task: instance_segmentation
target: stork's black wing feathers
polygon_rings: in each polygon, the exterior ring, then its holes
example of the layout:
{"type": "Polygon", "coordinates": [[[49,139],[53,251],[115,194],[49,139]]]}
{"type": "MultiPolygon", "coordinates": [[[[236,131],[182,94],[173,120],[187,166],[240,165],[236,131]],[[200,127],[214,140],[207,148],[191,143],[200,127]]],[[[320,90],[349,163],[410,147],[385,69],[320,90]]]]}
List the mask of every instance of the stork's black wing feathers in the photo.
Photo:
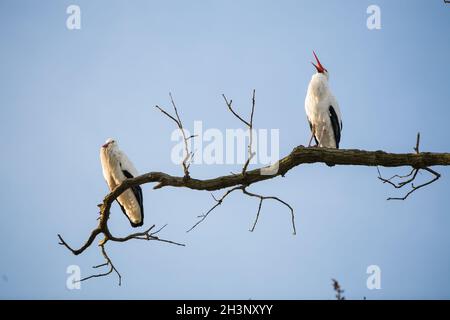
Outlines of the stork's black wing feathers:
{"type": "Polygon", "coordinates": [[[333,106],[331,106],[329,107],[330,117],[331,123],[334,134],[335,139],[336,143],[336,148],[339,148],[339,146],[341,135],[341,122],[340,122],[333,106]]]}
{"type": "MultiPolygon", "coordinates": [[[[136,224],[131,221],[126,214],[125,210],[122,205],[118,202],[123,212],[127,217],[130,221],[131,225],[134,227],[138,227],[143,225],[144,217],[143,198],[142,191],[141,187],[138,185],[130,188],[135,196],[139,204],[141,211],[141,219],[140,223],[136,224]]],[[[132,174],[131,174],[126,170],[121,169],[126,178],[134,178],[132,174]]]]}

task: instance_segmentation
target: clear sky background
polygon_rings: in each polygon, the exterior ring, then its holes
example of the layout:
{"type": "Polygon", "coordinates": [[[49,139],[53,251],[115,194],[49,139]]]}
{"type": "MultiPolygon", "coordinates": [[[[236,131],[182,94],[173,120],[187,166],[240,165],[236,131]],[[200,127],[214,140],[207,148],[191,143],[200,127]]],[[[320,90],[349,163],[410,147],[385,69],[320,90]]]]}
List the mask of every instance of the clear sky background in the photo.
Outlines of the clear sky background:
{"type": "MultiPolygon", "coordinates": [[[[401,202],[387,202],[386,197],[403,194],[378,181],[376,168],[311,165],[298,166],[284,177],[256,184],[248,190],[278,196],[295,207],[298,235],[292,236],[288,210],[276,203],[265,202],[256,231],[249,232],[259,201],[235,193],[192,233],[184,232],[214,203],[207,192],[168,188],[153,192],[152,185],[143,185],[146,214],[145,226],[169,224],[160,236],[188,244],[185,248],[154,242],[109,243],[109,253],[124,278],[120,288],[115,275],[82,283],[81,290],[66,289],[66,267],[79,264],[83,277],[92,273],[91,266],[104,261],[95,245],[77,258],[56,243],[60,232],[71,245],[81,245],[97,222],[97,205],[108,191],[100,169],[99,148],[108,137],[115,137],[140,172],[161,171],[181,176],[181,168],[170,161],[172,123],[153,108],[156,103],[169,108],[168,91],[173,92],[186,127],[191,130],[195,120],[202,120],[204,128],[238,128],[242,125],[227,111],[220,94],[233,98],[238,110],[248,115],[252,88],[257,91],[256,128],[280,129],[280,153],[285,156],[297,145],[307,143],[310,135],[304,112],[304,99],[308,83],[314,70],[310,63],[314,49],[330,72],[331,86],[340,103],[344,120],[341,148],[411,152],[418,130],[422,135],[422,150],[441,152],[450,151],[448,120],[450,116],[450,6],[439,0],[419,1],[291,1],[0,1],[0,164],[0,298],[132,298],[137,299],[194,298],[280,299],[333,298],[331,277],[339,280],[349,299],[450,298],[450,205],[449,201],[450,171],[446,168],[437,168],[444,178],[401,202]],[[66,27],[66,7],[72,3],[81,6],[81,30],[70,31],[66,27]],[[366,8],[372,3],[381,7],[382,30],[368,30],[366,8]],[[374,264],[381,268],[381,290],[366,289],[366,268],[374,264]]],[[[239,170],[239,165],[193,165],[191,175],[198,178],[212,177],[239,170]]],[[[111,229],[122,236],[132,231],[116,203],[112,208],[111,229]]],[[[409,172],[406,167],[382,172],[388,174],[409,172]]]]}

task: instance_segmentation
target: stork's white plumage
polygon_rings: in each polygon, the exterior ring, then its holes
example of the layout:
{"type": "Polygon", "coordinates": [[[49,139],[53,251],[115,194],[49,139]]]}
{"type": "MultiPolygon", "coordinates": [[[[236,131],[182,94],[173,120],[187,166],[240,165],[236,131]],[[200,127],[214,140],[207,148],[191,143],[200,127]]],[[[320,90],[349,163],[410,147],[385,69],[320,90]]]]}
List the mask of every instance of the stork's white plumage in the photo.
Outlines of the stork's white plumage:
{"type": "MultiPolygon", "coordinates": [[[[112,190],[126,179],[138,176],[138,173],[134,166],[125,154],[119,149],[116,141],[112,139],[108,139],[105,144],[101,147],[100,156],[104,177],[111,191],[112,190]]],[[[127,217],[133,227],[137,227],[142,226],[144,215],[142,190],[140,186],[135,186],[123,192],[117,199],[118,202],[123,212],[127,217]]]]}
{"type": "Polygon", "coordinates": [[[314,138],[318,146],[329,148],[339,148],[342,128],[342,121],[340,109],[337,101],[330,89],[328,84],[329,76],[328,71],[321,64],[314,51],[313,53],[318,65],[312,63],[316,68],[318,72],[313,75],[309,84],[307,94],[305,100],[305,107],[306,113],[312,134],[309,145],[311,145],[312,138],[314,138]]]}

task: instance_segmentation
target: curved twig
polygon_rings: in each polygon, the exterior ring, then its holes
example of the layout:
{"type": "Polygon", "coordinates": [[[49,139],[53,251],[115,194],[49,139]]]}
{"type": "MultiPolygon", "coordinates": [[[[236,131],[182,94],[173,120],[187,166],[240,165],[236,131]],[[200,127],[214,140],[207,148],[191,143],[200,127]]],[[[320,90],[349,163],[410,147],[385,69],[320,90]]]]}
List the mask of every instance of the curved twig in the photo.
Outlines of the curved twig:
{"type": "Polygon", "coordinates": [[[105,266],[110,266],[110,268],[107,272],[96,274],[91,275],[86,277],[79,280],[79,282],[81,282],[94,278],[102,277],[106,276],[110,274],[114,271],[118,275],[119,283],[118,283],[120,287],[121,283],[121,279],[122,279],[121,275],[116,268],[107,254],[104,246],[106,242],[106,240],[104,240],[103,244],[99,245],[101,249],[101,251],[106,261],[105,263],[95,266],[92,267],[96,269],[105,266]]]}
{"type": "MultiPolygon", "coordinates": [[[[439,179],[441,176],[439,173],[429,168],[422,169],[434,175],[434,178],[433,178],[427,182],[416,186],[412,183],[411,186],[412,189],[403,197],[390,197],[386,200],[404,200],[408,198],[408,196],[419,189],[431,184],[439,179]]],[[[419,170],[418,168],[417,171],[419,170]]]]}
{"type": "Polygon", "coordinates": [[[242,122],[248,127],[250,127],[250,123],[245,120],[238,114],[233,110],[232,105],[232,100],[228,101],[228,100],[224,94],[221,96],[223,97],[228,108],[236,118],[237,118],[242,122]]]}
{"type": "Polygon", "coordinates": [[[288,207],[291,213],[291,218],[293,231],[293,235],[296,235],[295,217],[294,213],[294,209],[286,202],[277,197],[273,196],[264,196],[257,194],[249,192],[244,188],[245,189],[242,189],[243,193],[247,195],[252,197],[256,197],[260,199],[259,205],[256,217],[253,225],[250,231],[253,232],[255,228],[258,221],[259,216],[263,201],[266,200],[275,200],[281,203],[287,207],[288,207]]]}
{"type": "Polygon", "coordinates": [[[60,241],[59,244],[64,246],[69,250],[75,255],[79,255],[80,254],[91,245],[97,236],[98,234],[102,233],[102,230],[98,227],[92,231],[91,234],[86,242],[83,246],[78,249],[74,249],[69,246],[65,241],[60,234],[57,235],[60,241]]]}
{"type": "MultiPolygon", "coordinates": [[[[405,175],[395,175],[388,179],[383,178],[378,167],[377,166],[378,173],[378,177],[383,183],[387,183],[397,189],[403,188],[405,186],[411,183],[411,190],[404,195],[406,196],[400,197],[390,197],[386,200],[404,200],[408,198],[411,194],[417,190],[430,184],[438,180],[441,176],[439,173],[425,166],[423,167],[413,167],[410,173],[405,175]],[[414,182],[420,170],[425,170],[435,176],[427,182],[417,186],[414,186],[414,182]],[[392,180],[396,178],[399,179],[407,179],[394,184],[392,180]]],[[[420,156],[420,132],[417,135],[415,147],[413,148],[416,153],[416,155],[420,156]]]]}

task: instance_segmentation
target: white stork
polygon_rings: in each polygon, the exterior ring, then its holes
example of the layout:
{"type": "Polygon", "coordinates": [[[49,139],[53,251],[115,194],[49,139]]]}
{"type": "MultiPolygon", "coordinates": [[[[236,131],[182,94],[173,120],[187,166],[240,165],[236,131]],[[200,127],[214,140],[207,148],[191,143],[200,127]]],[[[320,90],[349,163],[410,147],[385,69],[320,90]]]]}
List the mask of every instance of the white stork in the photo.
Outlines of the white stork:
{"type": "Polygon", "coordinates": [[[311,62],[318,71],[312,77],[308,87],[307,94],[305,100],[305,107],[306,113],[312,134],[309,143],[310,147],[313,138],[315,139],[316,143],[319,147],[334,148],[339,148],[339,144],[341,136],[342,126],[342,121],[340,109],[337,101],[330,89],[328,84],[329,76],[327,69],[323,67],[314,51],[312,51],[317,62],[317,65],[311,62]]]}
{"type": "MultiPolygon", "coordinates": [[[[103,175],[111,191],[126,179],[138,176],[138,173],[134,166],[125,154],[119,149],[116,141],[112,139],[108,139],[104,145],[100,148],[100,157],[103,171],[103,175]]],[[[122,193],[117,199],[118,202],[124,214],[126,215],[130,222],[132,227],[138,227],[143,225],[143,221],[144,215],[142,190],[140,186],[134,186],[122,193]]]]}

